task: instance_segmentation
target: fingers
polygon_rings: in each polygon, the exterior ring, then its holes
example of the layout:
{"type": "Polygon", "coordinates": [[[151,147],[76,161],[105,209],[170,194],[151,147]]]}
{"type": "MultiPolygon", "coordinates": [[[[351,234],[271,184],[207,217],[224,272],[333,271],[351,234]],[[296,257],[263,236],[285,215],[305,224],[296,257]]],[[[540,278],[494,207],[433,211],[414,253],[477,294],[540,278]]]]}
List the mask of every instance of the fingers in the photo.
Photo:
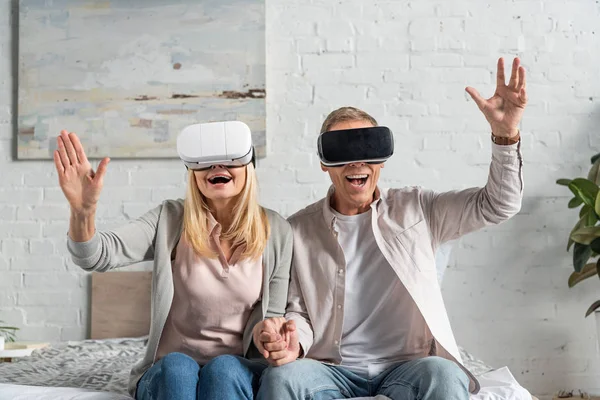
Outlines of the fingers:
{"type": "Polygon", "coordinates": [[[506,85],[504,67],[504,60],[502,57],[498,59],[497,68],[497,86],[499,87],[504,86],[506,85]]]}
{"type": "Polygon", "coordinates": [[[524,67],[520,66],[519,65],[518,73],[519,79],[519,83],[516,89],[517,89],[517,92],[521,93],[521,90],[526,88],[526,72],[524,67]]]}
{"type": "Polygon", "coordinates": [[[290,332],[292,332],[296,331],[296,326],[295,321],[291,320],[285,323],[285,329],[290,332]]]}
{"type": "Polygon", "coordinates": [[[288,346],[292,344],[295,339],[297,342],[296,326],[295,322],[292,320],[293,321],[289,321],[284,325],[285,335],[285,341],[287,342],[288,346]]]}
{"type": "Polygon", "coordinates": [[[281,340],[282,341],[274,342],[266,342],[262,343],[264,349],[273,354],[273,352],[279,352],[283,350],[287,349],[287,344],[285,341],[281,340]]]}
{"type": "Polygon", "coordinates": [[[96,173],[94,177],[94,181],[98,182],[102,182],[103,178],[106,173],[107,167],[110,161],[110,159],[108,158],[104,158],[100,163],[97,169],[96,173]]]}
{"type": "Polygon", "coordinates": [[[62,136],[59,136],[57,139],[59,157],[64,168],[65,169],[71,165],[71,163],[67,154],[67,149],[66,151],[65,145],[63,141],[62,136]]]}
{"type": "Polygon", "coordinates": [[[283,326],[286,322],[285,318],[281,317],[277,317],[275,318],[270,318],[265,320],[264,322],[264,326],[263,330],[268,332],[277,333],[281,331],[283,326]]]}
{"type": "Polygon", "coordinates": [[[257,347],[261,353],[271,364],[275,365],[276,360],[279,360],[287,355],[287,348],[288,344],[284,339],[283,341],[281,333],[286,322],[285,318],[270,318],[262,322],[262,325],[257,328],[261,329],[256,341],[261,343],[257,347]]]}
{"type": "Polygon", "coordinates": [[[259,336],[259,340],[264,343],[271,343],[278,342],[281,338],[280,334],[274,333],[273,333],[262,331],[259,336]]]}
{"type": "Polygon", "coordinates": [[[276,354],[277,358],[273,358],[273,352],[272,354],[268,361],[271,365],[276,366],[281,366],[289,363],[295,360],[296,358],[290,355],[292,354],[286,351],[284,356],[280,358],[281,354],[276,354]]]}
{"type": "Polygon", "coordinates": [[[276,333],[278,330],[274,321],[272,320],[274,319],[268,319],[264,321],[263,331],[272,333],[276,333]]]}
{"type": "Polygon", "coordinates": [[[471,87],[467,87],[466,90],[467,92],[471,97],[477,105],[482,112],[486,107],[487,103],[487,102],[478,92],[477,90],[471,87]]]}
{"type": "Polygon", "coordinates": [[[269,352],[264,348],[263,343],[259,340],[254,340],[256,347],[260,353],[263,357],[268,359],[269,357],[269,352]]]}
{"type": "Polygon", "coordinates": [[[88,161],[88,160],[82,145],[78,137],[75,133],[70,133],[69,135],[72,144],[76,153],[79,162],[84,163],[88,161]]]}
{"type": "Polygon", "coordinates": [[[288,322],[287,322],[285,327],[286,333],[286,342],[288,343],[288,347],[290,346],[294,346],[298,344],[298,340],[297,329],[295,322],[293,320],[288,322]]]}
{"type": "Polygon", "coordinates": [[[261,332],[264,326],[264,321],[260,321],[262,322],[257,323],[253,329],[253,341],[257,349],[263,357],[268,359],[269,355],[268,351],[266,351],[261,340],[259,338],[259,332],[261,332]]]}
{"type": "Polygon", "coordinates": [[[70,160],[70,164],[73,165],[79,163],[76,152],[72,143],[68,132],[64,130],[62,130],[60,136],[66,149],[66,152],[70,160]]]}
{"type": "Polygon", "coordinates": [[[527,99],[526,86],[526,71],[524,67],[520,66],[519,67],[518,71],[519,77],[519,83],[517,89],[519,97],[520,100],[522,105],[526,105],[528,98],[527,99]]]}
{"type": "Polygon", "coordinates": [[[288,350],[286,349],[284,350],[270,352],[270,356],[269,359],[273,361],[276,361],[281,360],[287,358],[288,354],[288,350]]]}
{"type": "Polygon", "coordinates": [[[525,88],[521,88],[519,95],[520,100],[523,106],[524,105],[527,103],[527,94],[525,88]]]}
{"type": "Polygon", "coordinates": [[[57,171],[60,174],[58,175],[64,174],[64,171],[65,169],[62,163],[58,150],[55,150],[53,153],[54,161],[57,171]]]}
{"type": "Polygon", "coordinates": [[[517,88],[519,84],[519,71],[520,61],[518,57],[515,57],[512,64],[512,68],[510,80],[508,86],[513,89],[517,88]]]}

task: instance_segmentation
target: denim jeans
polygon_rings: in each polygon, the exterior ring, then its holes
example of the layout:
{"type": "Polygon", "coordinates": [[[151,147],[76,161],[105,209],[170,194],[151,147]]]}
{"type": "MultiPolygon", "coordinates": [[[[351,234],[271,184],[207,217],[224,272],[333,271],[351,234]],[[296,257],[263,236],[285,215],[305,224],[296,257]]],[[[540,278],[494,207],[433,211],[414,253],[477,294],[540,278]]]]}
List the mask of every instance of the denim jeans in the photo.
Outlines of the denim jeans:
{"type": "Polygon", "coordinates": [[[193,358],[181,353],[170,353],[154,364],[142,377],[138,383],[136,394],[136,400],[210,400],[253,399],[258,389],[260,377],[267,365],[262,363],[248,360],[242,357],[227,355],[218,356],[204,366],[200,366],[193,358]]]}
{"type": "Polygon", "coordinates": [[[313,360],[303,359],[278,367],[270,367],[263,372],[257,399],[262,400],[327,400],[384,395],[393,400],[465,400],[469,398],[468,388],[469,380],[466,374],[454,362],[438,357],[427,357],[418,360],[403,362],[388,369],[372,379],[366,379],[340,366],[327,365],[313,360]]]}

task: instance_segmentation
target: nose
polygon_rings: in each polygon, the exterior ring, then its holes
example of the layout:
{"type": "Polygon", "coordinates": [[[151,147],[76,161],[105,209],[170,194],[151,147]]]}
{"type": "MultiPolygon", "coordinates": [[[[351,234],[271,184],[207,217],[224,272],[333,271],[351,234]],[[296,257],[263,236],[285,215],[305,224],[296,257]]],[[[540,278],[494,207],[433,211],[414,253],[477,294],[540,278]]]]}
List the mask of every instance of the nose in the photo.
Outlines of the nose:
{"type": "Polygon", "coordinates": [[[212,164],[211,169],[224,168],[226,167],[223,165],[213,165],[212,164]]]}
{"type": "Polygon", "coordinates": [[[350,166],[357,167],[361,167],[366,165],[366,163],[364,162],[353,162],[348,164],[350,166]]]}

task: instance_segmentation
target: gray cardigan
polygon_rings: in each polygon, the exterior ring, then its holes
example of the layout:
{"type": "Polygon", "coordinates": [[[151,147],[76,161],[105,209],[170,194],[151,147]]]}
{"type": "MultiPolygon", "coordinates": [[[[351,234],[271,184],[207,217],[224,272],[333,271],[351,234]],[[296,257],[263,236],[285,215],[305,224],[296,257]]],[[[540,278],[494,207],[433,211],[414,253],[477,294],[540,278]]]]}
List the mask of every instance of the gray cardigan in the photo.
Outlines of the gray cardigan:
{"type": "MultiPolygon", "coordinates": [[[[171,255],[181,236],[183,224],[183,200],[168,200],[139,218],[111,231],[97,232],[88,242],[75,242],[69,238],[67,247],[72,257],[73,262],[87,271],[103,272],[143,261],[153,260],[153,270],[151,308],[151,323],[148,342],[144,358],[135,365],[131,371],[128,391],[134,398],[137,384],[144,373],[153,365],[164,325],[171,307],[174,290],[171,263],[171,255]]],[[[270,225],[270,235],[263,256],[263,285],[262,300],[258,302],[249,319],[243,335],[245,355],[249,357],[261,357],[252,344],[252,328],[264,318],[283,316],[286,308],[293,243],[292,231],[288,222],[274,211],[265,209],[270,225]]]]}

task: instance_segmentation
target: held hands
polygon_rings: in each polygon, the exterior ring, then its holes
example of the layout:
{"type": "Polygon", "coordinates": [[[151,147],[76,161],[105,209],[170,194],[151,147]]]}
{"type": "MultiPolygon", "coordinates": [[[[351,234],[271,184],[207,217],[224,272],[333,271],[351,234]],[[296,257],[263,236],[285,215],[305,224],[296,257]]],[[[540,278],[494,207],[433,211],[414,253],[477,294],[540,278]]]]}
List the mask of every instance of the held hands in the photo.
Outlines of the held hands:
{"type": "Polygon", "coordinates": [[[296,360],[300,354],[300,347],[295,322],[293,321],[287,321],[282,317],[270,318],[259,323],[253,328],[253,338],[255,345],[260,352],[272,366],[280,366],[296,360]]]}
{"type": "Polygon", "coordinates": [[[87,214],[93,212],[99,199],[103,184],[103,178],[106,172],[107,166],[110,160],[105,157],[100,163],[96,172],[93,170],[89,162],[79,139],[75,133],[70,133],[63,130],[57,140],[59,149],[54,152],[54,161],[58,174],[60,186],[71,207],[72,212],[79,214],[87,214]]]}
{"type": "Polygon", "coordinates": [[[497,86],[494,95],[490,98],[486,100],[472,87],[467,87],[466,90],[473,99],[491,126],[492,132],[496,137],[512,137],[518,135],[518,126],[522,117],[527,102],[525,69],[520,64],[519,57],[513,60],[511,76],[508,85],[506,83],[504,69],[504,59],[500,58],[497,65],[497,86]]]}

